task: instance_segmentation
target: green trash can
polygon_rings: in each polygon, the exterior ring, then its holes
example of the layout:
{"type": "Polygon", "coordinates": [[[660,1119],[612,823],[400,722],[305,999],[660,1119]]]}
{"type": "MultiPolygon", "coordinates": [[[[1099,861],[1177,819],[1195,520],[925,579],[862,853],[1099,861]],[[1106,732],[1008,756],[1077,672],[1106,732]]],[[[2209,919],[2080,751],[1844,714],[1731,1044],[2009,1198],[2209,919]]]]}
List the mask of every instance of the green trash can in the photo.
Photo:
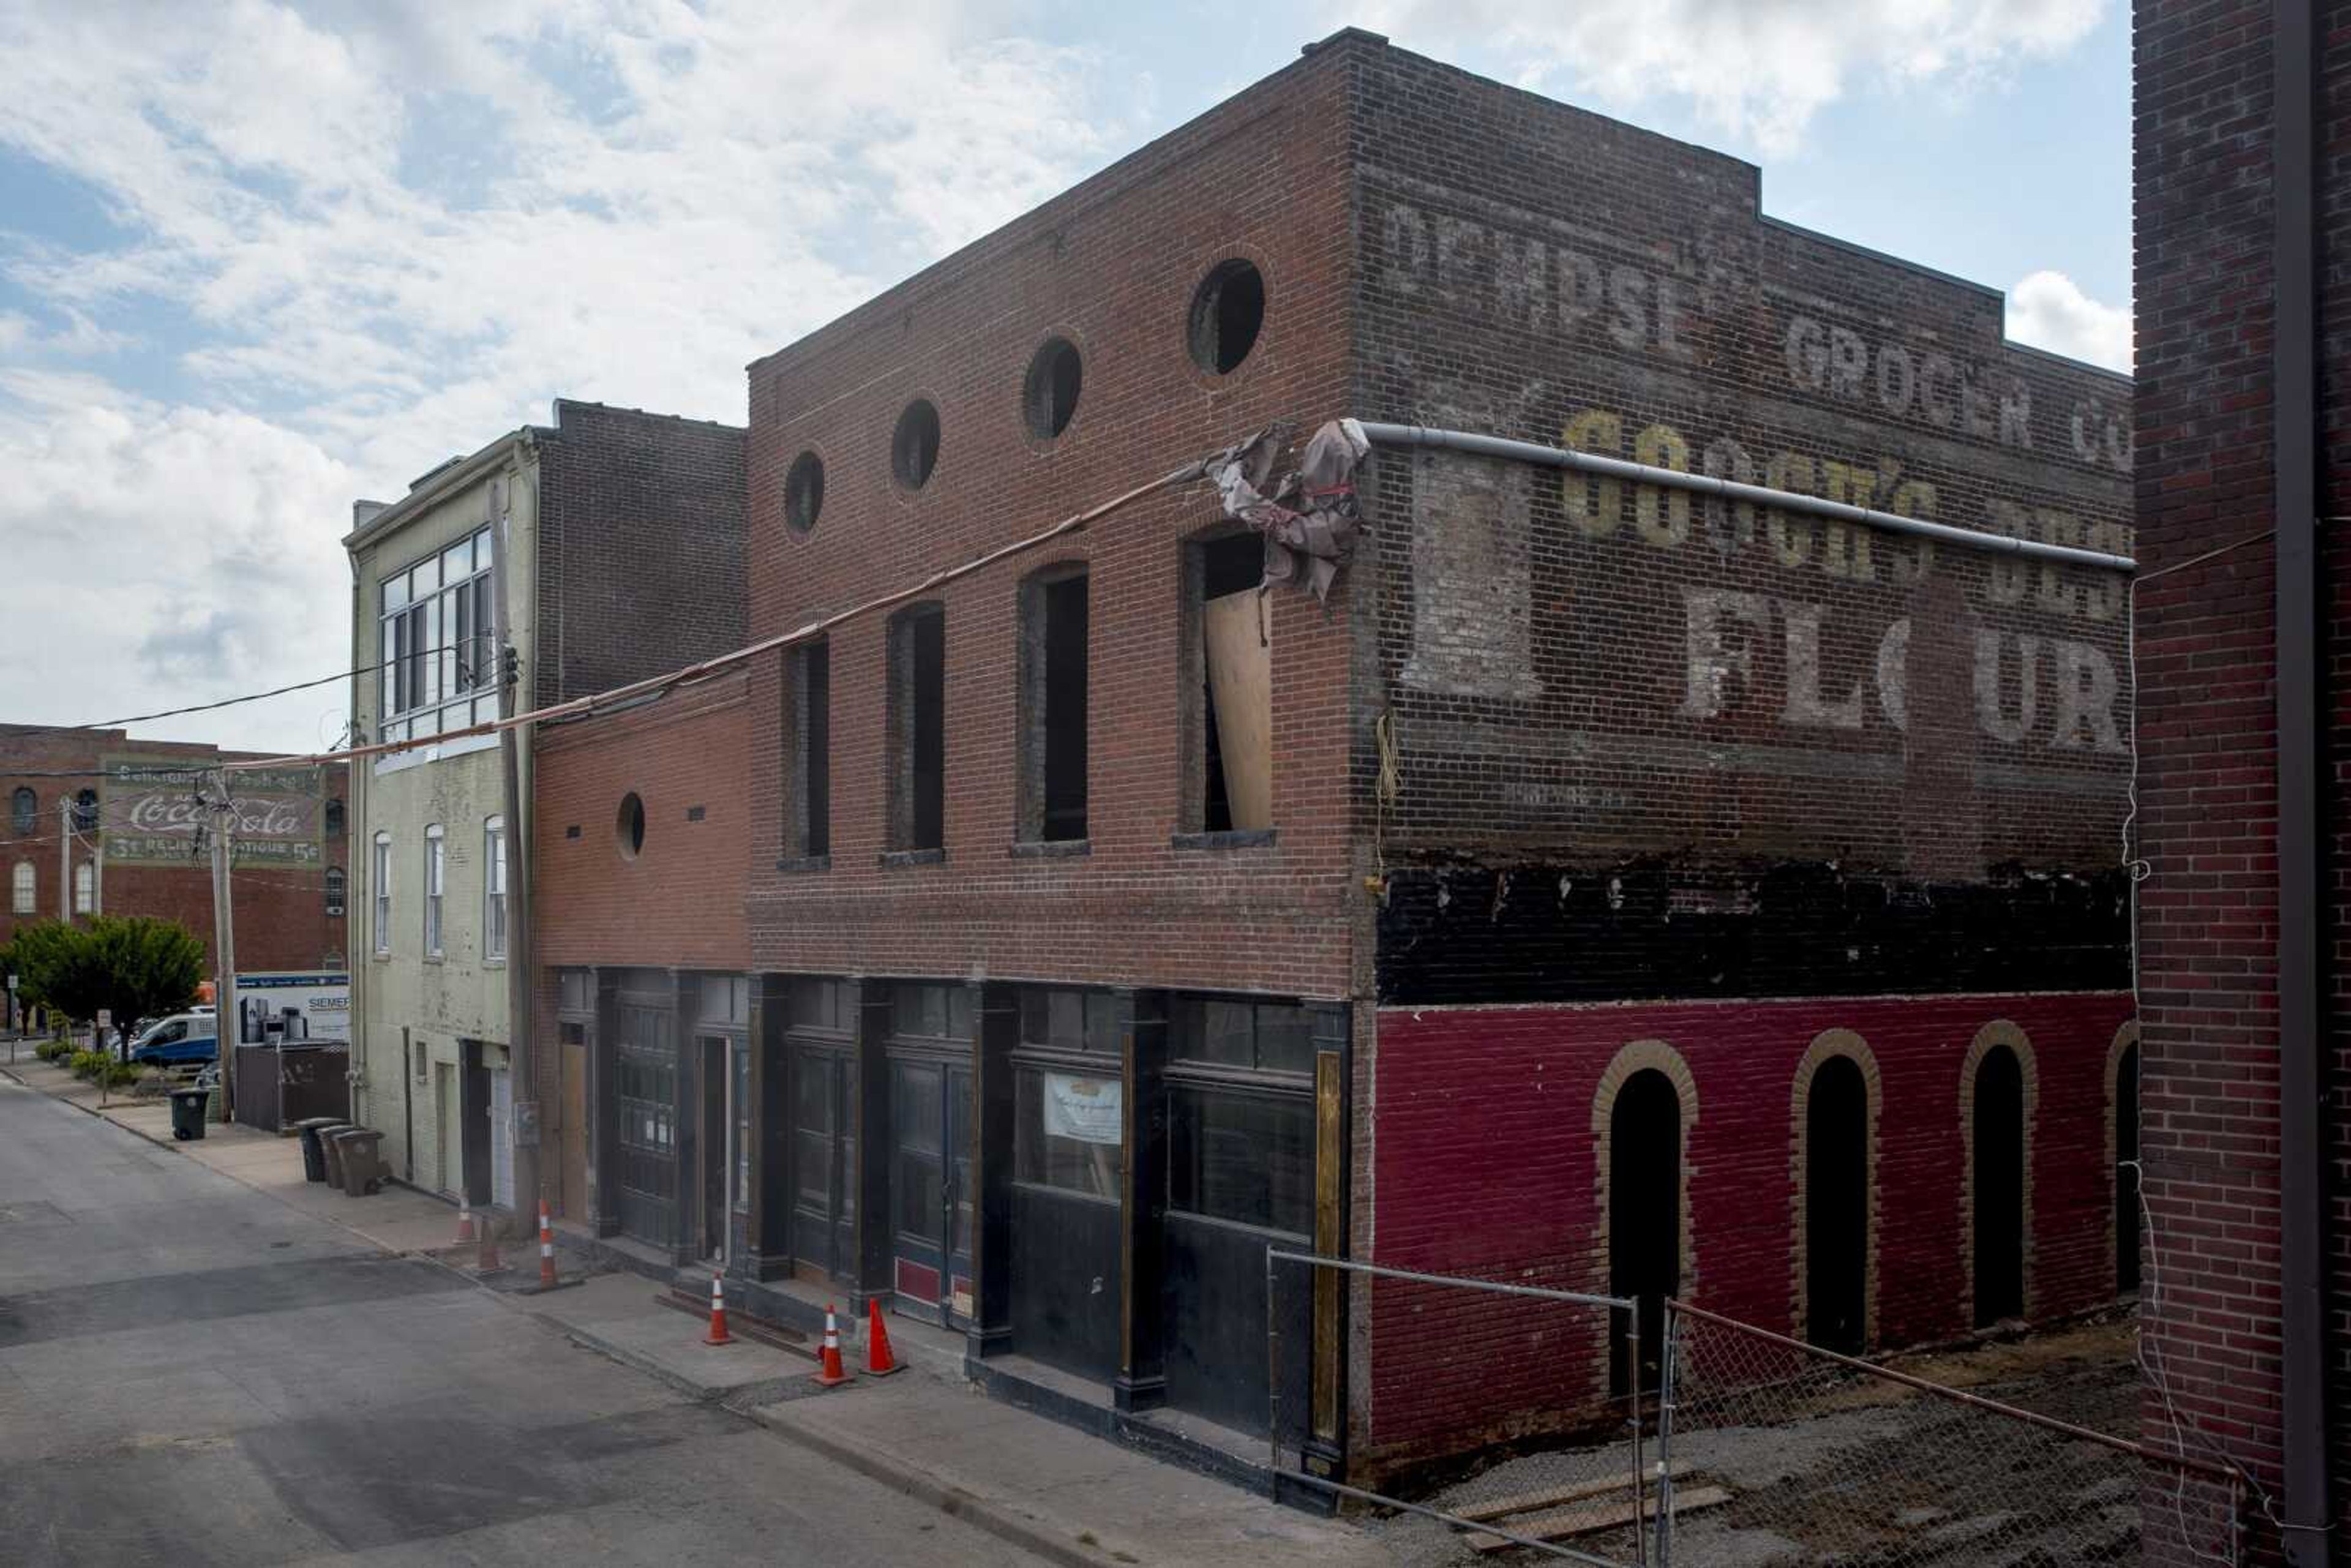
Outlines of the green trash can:
{"type": "Polygon", "coordinates": [[[209,1088],[181,1088],[170,1092],[172,1126],[174,1138],[183,1141],[204,1138],[205,1134],[205,1113],[212,1092],[209,1088]]]}

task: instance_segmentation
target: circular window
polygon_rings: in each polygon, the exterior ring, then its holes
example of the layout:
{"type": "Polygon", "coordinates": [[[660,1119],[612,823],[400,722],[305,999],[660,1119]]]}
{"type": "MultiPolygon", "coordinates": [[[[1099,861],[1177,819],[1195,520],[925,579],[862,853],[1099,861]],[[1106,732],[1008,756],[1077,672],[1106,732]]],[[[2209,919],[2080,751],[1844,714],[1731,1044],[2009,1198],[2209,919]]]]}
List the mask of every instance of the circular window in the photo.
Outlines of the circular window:
{"type": "Polygon", "coordinates": [[[1201,369],[1221,376],[1238,368],[1251,351],[1262,328],[1265,304],[1264,280],[1256,265],[1244,258],[1232,258],[1218,264],[1207,273],[1194,295],[1188,318],[1187,337],[1191,357],[1201,369]]]}
{"type": "Polygon", "coordinates": [[[1078,350],[1064,338],[1050,338],[1038,350],[1028,370],[1023,391],[1023,410],[1028,431],[1036,439],[1050,440],[1059,436],[1069,425],[1081,391],[1082,367],[1078,350]]]}
{"type": "Polygon", "coordinates": [[[625,795],[620,804],[616,821],[616,840],[619,852],[624,860],[634,861],[641,852],[645,836],[645,815],[642,800],[636,792],[632,791],[625,795]]]}
{"type": "Polygon", "coordinates": [[[788,524],[796,533],[806,534],[813,528],[820,513],[824,497],[824,476],[822,461],[812,452],[802,452],[788,470],[785,486],[785,514],[788,524]]]}
{"type": "Polygon", "coordinates": [[[940,423],[936,409],[927,399],[917,399],[908,404],[898,420],[892,442],[892,470],[898,483],[907,490],[918,490],[926,484],[935,465],[940,440],[940,423]]]}

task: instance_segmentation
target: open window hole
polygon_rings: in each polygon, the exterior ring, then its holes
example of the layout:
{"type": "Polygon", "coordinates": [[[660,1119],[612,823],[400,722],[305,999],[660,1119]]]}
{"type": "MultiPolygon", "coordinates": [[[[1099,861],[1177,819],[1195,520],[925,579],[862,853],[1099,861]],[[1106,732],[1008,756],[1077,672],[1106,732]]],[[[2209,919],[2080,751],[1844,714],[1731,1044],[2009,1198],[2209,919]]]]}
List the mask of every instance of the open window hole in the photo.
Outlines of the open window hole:
{"type": "Polygon", "coordinates": [[[1237,369],[1251,351],[1262,329],[1265,307],[1264,277],[1253,263],[1236,257],[1220,263],[1206,276],[1194,296],[1187,326],[1191,356],[1200,368],[1222,376],[1237,369]]]}

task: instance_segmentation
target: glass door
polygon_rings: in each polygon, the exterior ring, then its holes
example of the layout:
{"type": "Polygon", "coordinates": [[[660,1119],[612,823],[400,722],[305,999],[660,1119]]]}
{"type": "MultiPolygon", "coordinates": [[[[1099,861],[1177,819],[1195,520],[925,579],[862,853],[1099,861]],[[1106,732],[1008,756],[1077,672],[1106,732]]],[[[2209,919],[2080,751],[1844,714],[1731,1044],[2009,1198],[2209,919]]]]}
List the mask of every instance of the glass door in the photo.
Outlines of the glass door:
{"type": "Polygon", "coordinates": [[[938,1322],[957,1323],[968,1318],[971,1301],[969,1240],[971,1224],[970,1119],[971,1076],[969,1067],[934,1057],[892,1056],[892,1188],[894,1247],[893,1282],[900,1309],[938,1322]]]}
{"type": "Polygon", "coordinates": [[[792,1106],[792,1248],[797,1273],[822,1281],[844,1278],[853,1256],[853,1199],[850,1197],[854,1166],[853,1144],[846,1113],[849,1088],[845,1057],[837,1051],[795,1043],[789,1053],[792,1106]]]}

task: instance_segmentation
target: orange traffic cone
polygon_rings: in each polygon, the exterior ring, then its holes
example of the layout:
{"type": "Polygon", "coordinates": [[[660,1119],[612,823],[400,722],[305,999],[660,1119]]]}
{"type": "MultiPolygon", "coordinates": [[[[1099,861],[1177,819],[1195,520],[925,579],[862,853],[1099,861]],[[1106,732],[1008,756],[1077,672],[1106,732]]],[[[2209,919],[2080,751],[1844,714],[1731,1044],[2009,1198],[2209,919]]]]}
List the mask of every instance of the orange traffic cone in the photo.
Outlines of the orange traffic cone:
{"type": "Polygon", "coordinates": [[[813,1377],[821,1386],[832,1387],[852,1380],[843,1366],[840,1347],[838,1326],[832,1304],[828,1302],[825,1329],[821,1350],[820,1370],[813,1377]]]}
{"type": "Polygon", "coordinates": [[[716,1346],[732,1343],[731,1336],[728,1332],[721,1276],[713,1273],[709,1327],[703,1342],[705,1345],[716,1346]]]}
{"type": "Polygon", "coordinates": [[[538,1209],[539,1285],[542,1290],[554,1289],[558,1283],[555,1264],[550,1217],[546,1200],[541,1198],[538,1209]]]}
{"type": "Polygon", "coordinates": [[[502,1272],[507,1269],[497,1250],[495,1217],[486,1216],[478,1226],[478,1245],[476,1261],[476,1273],[485,1275],[502,1272]]]}
{"type": "Polygon", "coordinates": [[[461,1201],[460,1216],[454,1245],[461,1246],[473,1243],[476,1240],[475,1225],[469,1205],[461,1201]]]}
{"type": "Polygon", "coordinates": [[[868,1375],[877,1376],[888,1375],[901,1370],[893,1354],[880,1301],[877,1297],[869,1300],[868,1363],[866,1370],[868,1375]]]}

